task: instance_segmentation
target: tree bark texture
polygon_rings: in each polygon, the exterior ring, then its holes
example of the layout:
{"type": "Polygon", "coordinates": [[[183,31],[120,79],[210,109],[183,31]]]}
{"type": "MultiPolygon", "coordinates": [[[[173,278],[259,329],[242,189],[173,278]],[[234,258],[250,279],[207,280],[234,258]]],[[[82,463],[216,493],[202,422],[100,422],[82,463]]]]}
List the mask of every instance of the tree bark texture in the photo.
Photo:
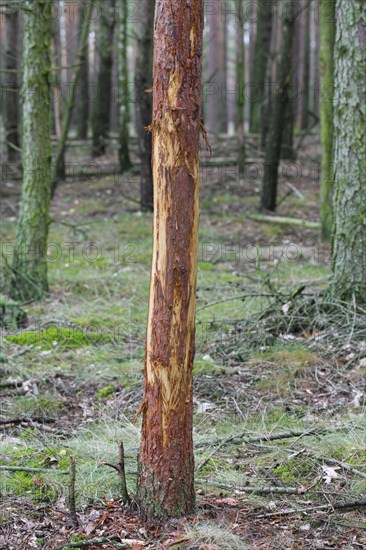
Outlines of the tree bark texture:
{"type": "Polygon", "coordinates": [[[51,84],[51,3],[46,0],[27,0],[23,3],[24,11],[23,63],[23,79],[21,96],[23,116],[22,155],[23,175],[22,192],[17,226],[15,247],[12,268],[12,275],[10,292],[13,298],[25,301],[39,299],[48,289],[46,252],[49,222],[49,208],[51,192],[51,107],[50,102],[51,84]]]}
{"type": "Polygon", "coordinates": [[[333,266],[331,290],[334,299],[350,301],[354,298],[356,302],[366,303],[366,187],[365,182],[366,164],[366,3],[361,0],[336,0],[335,74],[334,101],[334,159],[335,181],[334,215],[333,266]]]}
{"type": "Polygon", "coordinates": [[[158,0],[156,6],[154,61],[153,151],[154,199],[154,238],[145,365],[142,435],[139,461],[138,500],[144,516],[178,516],[191,513],[194,508],[194,472],[192,430],[192,374],[195,346],[195,314],[199,205],[198,185],[199,173],[199,141],[201,121],[201,91],[203,24],[203,0],[158,0]]]}

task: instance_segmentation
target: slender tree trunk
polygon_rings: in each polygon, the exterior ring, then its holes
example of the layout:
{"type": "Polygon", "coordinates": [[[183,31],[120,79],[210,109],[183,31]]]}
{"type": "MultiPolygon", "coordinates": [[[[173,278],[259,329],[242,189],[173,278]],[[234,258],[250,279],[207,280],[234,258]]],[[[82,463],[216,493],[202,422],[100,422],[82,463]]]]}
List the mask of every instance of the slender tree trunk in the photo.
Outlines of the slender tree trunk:
{"type": "Polygon", "coordinates": [[[12,268],[12,275],[10,293],[13,298],[26,301],[39,299],[48,289],[46,252],[49,222],[49,210],[51,186],[51,107],[50,103],[51,85],[51,3],[46,0],[27,0],[23,2],[24,14],[22,107],[23,113],[23,130],[22,149],[23,181],[19,215],[17,225],[16,240],[12,268]]]}
{"type": "Polygon", "coordinates": [[[333,269],[331,284],[331,293],[335,300],[352,300],[353,296],[358,303],[366,303],[366,187],[365,182],[366,164],[366,6],[364,0],[336,0],[336,28],[334,65],[335,71],[334,102],[334,155],[335,177],[333,269]]]}
{"type": "Polygon", "coordinates": [[[5,58],[6,82],[5,87],[3,112],[4,118],[6,146],[7,150],[8,161],[13,162],[19,160],[19,138],[18,134],[19,118],[18,108],[19,102],[18,79],[18,42],[19,24],[18,9],[6,10],[5,29],[5,58]]]}
{"type": "Polygon", "coordinates": [[[307,5],[301,15],[301,17],[304,17],[304,62],[302,78],[302,86],[301,119],[301,129],[304,130],[308,127],[309,123],[309,104],[310,82],[310,46],[311,42],[310,25],[310,15],[311,17],[310,5],[307,5]]]}
{"type": "Polygon", "coordinates": [[[252,70],[252,74],[250,108],[250,133],[259,133],[261,125],[261,116],[264,99],[265,82],[267,67],[270,57],[270,49],[272,28],[273,12],[272,3],[267,0],[258,0],[257,7],[257,30],[252,70]]]}
{"type": "MultiPolygon", "coordinates": [[[[89,55],[88,38],[87,36],[80,58],[80,69],[79,80],[76,95],[76,114],[77,118],[76,122],[77,130],[77,137],[83,140],[87,139],[88,135],[89,109],[88,84],[89,80],[88,74],[89,72],[89,55]]],[[[78,25],[80,38],[81,37],[85,18],[87,13],[88,3],[89,0],[82,0],[79,5],[78,25]]]]}
{"type": "Polygon", "coordinates": [[[266,141],[264,169],[264,174],[262,186],[261,203],[261,209],[266,210],[274,211],[276,207],[278,176],[278,170],[281,151],[283,130],[285,122],[286,109],[289,101],[288,89],[291,82],[292,70],[292,56],[293,34],[294,24],[296,12],[294,3],[290,2],[283,11],[282,16],[283,19],[281,47],[277,81],[278,81],[278,86],[271,111],[269,129],[266,141]]]}
{"type": "Polygon", "coordinates": [[[120,0],[121,14],[119,25],[118,54],[119,82],[119,160],[121,173],[127,170],[131,167],[129,151],[129,112],[128,89],[128,77],[127,54],[127,27],[128,9],[127,0],[120,0]]]}
{"type": "Polygon", "coordinates": [[[140,193],[141,203],[143,210],[153,211],[153,187],[152,164],[152,135],[145,130],[152,122],[152,95],[151,91],[152,85],[153,40],[155,5],[155,0],[140,0],[138,5],[140,15],[137,33],[137,49],[135,75],[135,90],[136,98],[135,107],[136,129],[138,140],[138,149],[140,161],[140,193]]]}
{"type": "Polygon", "coordinates": [[[323,241],[330,242],[333,225],[333,190],[334,184],[333,161],[333,112],[334,90],[334,54],[335,32],[335,1],[321,0],[320,5],[320,31],[321,43],[320,54],[321,102],[320,106],[321,128],[322,156],[321,183],[321,207],[320,211],[321,223],[321,233],[323,241]]]}
{"type": "Polygon", "coordinates": [[[214,7],[215,11],[208,16],[209,31],[208,58],[208,75],[207,98],[207,117],[206,124],[207,130],[215,134],[219,131],[220,125],[220,112],[219,108],[220,104],[221,88],[221,78],[219,50],[220,50],[219,41],[220,14],[219,3],[213,3],[212,6],[214,7]]]}
{"type": "Polygon", "coordinates": [[[81,35],[75,67],[72,77],[69,95],[62,123],[61,135],[58,141],[52,173],[52,195],[53,195],[57,186],[59,181],[65,178],[65,156],[66,144],[75,102],[75,94],[80,73],[83,52],[85,44],[88,39],[90,23],[94,5],[94,0],[88,0],[87,11],[86,11],[81,35]]]}
{"type": "Polygon", "coordinates": [[[92,153],[95,158],[104,154],[106,149],[106,139],[108,135],[110,119],[112,79],[113,49],[113,35],[115,23],[115,0],[100,0],[98,13],[100,18],[99,23],[97,46],[99,57],[99,69],[97,83],[97,94],[94,103],[92,122],[93,134],[92,153]]]}
{"type": "Polygon", "coordinates": [[[219,31],[220,42],[219,43],[220,60],[221,76],[220,82],[221,86],[221,92],[219,97],[220,113],[220,133],[226,134],[228,130],[228,97],[227,93],[228,83],[228,31],[227,26],[228,24],[226,10],[226,5],[224,4],[220,20],[219,31]]]}
{"type": "MultiPolygon", "coordinates": [[[[52,118],[53,130],[56,136],[59,137],[61,133],[62,121],[62,71],[58,70],[62,63],[60,28],[60,21],[59,17],[54,17],[52,24],[52,41],[51,45],[52,59],[53,64],[56,70],[52,73],[52,89],[53,93],[52,102],[52,118]]],[[[54,4],[55,8],[59,8],[59,4],[58,0],[55,0],[54,4]]],[[[55,13],[60,13],[59,11],[55,13]]]]}
{"type": "Polygon", "coordinates": [[[192,374],[195,346],[195,308],[199,207],[198,181],[199,177],[199,143],[201,119],[201,91],[204,2],[199,0],[158,0],[155,25],[153,139],[154,207],[154,240],[146,350],[142,435],[139,461],[138,500],[144,516],[177,516],[192,513],[195,499],[193,474],[194,470],[192,432],[192,374]]]}
{"type": "Polygon", "coordinates": [[[236,64],[237,108],[237,114],[236,118],[237,122],[238,148],[238,162],[240,174],[243,174],[245,169],[245,153],[244,130],[245,89],[245,57],[244,34],[244,24],[241,0],[236,0],[237,17],[236,26],[236,47],[237,51],[236,56],[236,64]]]}

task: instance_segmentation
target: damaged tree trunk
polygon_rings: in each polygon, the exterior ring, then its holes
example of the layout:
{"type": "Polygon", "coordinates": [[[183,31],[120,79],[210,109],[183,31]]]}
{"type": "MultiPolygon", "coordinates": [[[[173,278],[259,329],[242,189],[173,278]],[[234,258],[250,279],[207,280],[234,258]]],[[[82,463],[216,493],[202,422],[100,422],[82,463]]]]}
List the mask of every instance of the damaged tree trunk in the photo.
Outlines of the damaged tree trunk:
{"type": "Polygon", "coordinates": [[[146,517],[178,516],[192,513],[194,506],[194,470],[192,432],[192,373],[195,345],[195,306],[199,207],[198,203],[199,141],[201,121],[201,95],[203,16],[203,0],[187,0],[184,4],[179,0],[157,0],[155,23],[153,133],[154,219],[154,239],[145,365],[142,437],[139,460],[138,499],[142,514],[146,517]]]}

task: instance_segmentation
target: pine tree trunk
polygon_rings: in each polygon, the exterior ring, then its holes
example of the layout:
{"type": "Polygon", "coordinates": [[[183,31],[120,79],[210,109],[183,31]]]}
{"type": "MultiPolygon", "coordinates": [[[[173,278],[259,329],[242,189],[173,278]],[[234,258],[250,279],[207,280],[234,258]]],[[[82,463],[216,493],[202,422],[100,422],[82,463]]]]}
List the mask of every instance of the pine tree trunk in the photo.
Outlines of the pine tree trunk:
{"type": "Polygon", "coordinates": [[[144,516],[177,516],[192,513],[195,499],[193,474],[194,469],[192,433],[192,374],[195,346],[195,308],[199,207],[198,203],[199,151],[201,116],[201,91],[204,2],[199,0],[158,0],[155,23],[154,72],[153,144],[154,202],[154,240],[146,350],[142,437],[139,460],[138,501],[144,516]]]}
{"type": "Polygon", "coordinates": [[[266,139],[264,169],[261,198],[261,209],[264,210],[274,211],[276,207],[278,179],[278,169],[280,160],[283,132],[286,119],[286,111],[289,101],[289,95],[288,90],[291,82],[292,70],[292,56],[293,32],[296,12],[294,3],[290,2],[283,11],[282,16],[283,17],[281,46],[279,66],[277,73],[278,89],[276,92],[271,110],[269,131],[266,139]]]}
{"type": "Polygon", "coordinates": [[[366,4],[363,0],[336,0],[336,30],[334,63],[335,75],[334,98],[334,155],[335,177],[334,222],[335,227],[333,247],[333,270],[331,282],[331,293],[335,300],[351,300],[353,295],[357,303],[366,303],[366,187],[365,182],[366,164],[366,4]]]}
{"type": "Polygon", "coordinates": [[[244,131],[244,120],[245,98],[245,58],[244,35],[244,21],[241,0],[236,0],[237,17],[236,26],[236,47],[237,51],[236,56],[237,57],[236,62],[237,110],[236,123],[237,121],[238,149],[238,163],[240,174],[243,174],[245,169],[245,154],[244,131]]]}
{"type": "Polygon", "coordinates": [[[24,12],[23,67],[22,99],[23,121],[22,151],[23,179],[21,202],[17,225],[16,240],[12,268],[12,275],[10,292],[13,299],[26,301],[39,299],[48,289],[46,252],[49,222],[49,209],[51,190],[51,108],[50,101],[51,85],[51,3],[47,0],[26,0],[23,4],[24,12]],[[41,12],[44,16],[40,17],[41,12]]]}
{"type": "Polygon", "coordinates": [[[68,96],[68,101],[65,110],[60,137],[57,144],[55,159],[52,172],[52,196],[54,193],[59,181],[65,179],[65,153],[67,140],[73,111],[75,103],[75,95],[81,68],[82,57],[85,45],[88,39],[90,23],[94,5],[94,0],[88,0],[87,10],[84,18],[76,62],[71,81],[70,90],[68,96]]]}
{"type": "Polygon", "coordinates": [[[271,4],[268,0],[258,0],[257,9],[257,30],[252,70],[251,87],[250,112],[250,133],[259,133],[261,126],[261,116],[264,99],[265,82],[268,62],[270,58],[270,49],[272,28],[273,12],[273,8],[271,4]]]}
{"type": "Polygon", "coordinates": [[[121,173],[128,170],[131,166],[129,151],[129,131],[128,127],[129,123],[128,79],[127,52],[127,27],[128,9],[127,0],[120,0],[120,4],[121,12],[119,26],[118,55],[119,81],[119,160],[121,173]]]}
{"type": "Polygon", "coordinates": [[[140,15],[137,33],[137,52],[135,72],[135,92],[136,96],[135,107],[136,130],[138,138],[138,149],[140,161],[140,199],[143,210],[153,211],[153,187],[152,164],[152,138],[151,133],[146,131],[152,120],[152,95],[151,91],[152,85],[153,40],[155,5],[155,0],[140,0],[138,5],[140,15]]]}
{"type": "Polygon", "coordinates": [[[93,157],[97,157],[104,154],[106,149],[106,140],[109,131],[111,102],[112,76],[113,54],[113,38],[115,22],[115,0],[100,0],[98,7],[99,21],[99,25],[97,43],[97,49],[99,56],[99,69],[97,81],[97,92],[94,103],[92,122],[93,137],[92,150],[93,157]]]}
{"type": "Polygon", "coordinates": [[[320,107],[321,129],[322,155],[321,184],[321,207],[320,211],[321,223],[321,233],[323,241],[328,242],[331,240],[333,225],[333,189],[334,185],[333,162],[333,112],[334,90],[334,54],[335,32],[335,5],[334,1],[324,0],[320,0],[320,41],[321,39],[320,54],[321,102],[320,107]]]}
{"type": "Polygon", "coordinates": [[[207,95],[207,110],[206,127],[208,131],[217,134],[220,128],[220,112],[219,108],[220,104],[221,88],[221,73],[220,69],[219,42],[220,11],[218,3],[212,3],[214,11],[207,16],[209,26],[208,55],[208,72],[207,95]]]}
{"type": "Polygon", "coordinates": [[[302,95],[301,108],[302,106],[301,115],[301,129],[303,130],[307,128],[309,124],[309,103],[310,81],[310,45],[311,41],[310,28],[310,5],[307,5],[301,15],[301,17],[304,17],[304,62],[302,78],[302,95]]]}
{"type": "MultiPolygon", "coordinates": [[[[88,135],[89,111],[88,85],[89,79],[88,75],[89,71],[89,54],[88,39],[87,37],[80,58],[80,64],[81,64],[78,84],[76,96],[76,113],[77,119],[76,123],[77,129],[77,137],[83,140],[87,139],[88,135]]],[[[87,12],[88,0],[82,0],[79,5],[78,27],[80,36],[81,36],[85,17],[87,12]]]]}
{"type": "Polygon", "coordinates": [[[18,108],[19,102],[18,79],[17,68],[18,70],[18,42],[19,24],[18,9],[13,8],[5,11],[5,27],[6,31],[5,38],[5,87],[6,91],[3,94],[4,102],[3,109],[7,155],[9,162],[16,162],[19,158],[19,138],[18,134],[19,118],[18,108]]]}
{"type": "MultiPolygon", "coordinates": [[[[53,93],[52,104],[52,118],[53,132],[58,138],[61,134],[62,120],[62,70],[53,71],[52,80],[52,89],[53,93]]],[[[60,17],[54,17],[52,24],[52,42],[51,46],[52,56],[52,62],[55,67],[61,67],[62,63],[62,59],[60,25],[60,17]]],[[[57,13],[60,13],[60,5],[59,0],[55,0],[54,5],[57,13]]]]}

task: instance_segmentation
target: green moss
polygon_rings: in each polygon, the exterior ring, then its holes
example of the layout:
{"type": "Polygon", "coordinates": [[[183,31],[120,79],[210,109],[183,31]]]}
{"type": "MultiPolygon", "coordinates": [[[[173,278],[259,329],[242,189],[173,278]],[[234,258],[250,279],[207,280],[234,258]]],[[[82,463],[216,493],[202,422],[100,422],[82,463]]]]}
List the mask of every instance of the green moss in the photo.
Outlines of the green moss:
{"type": "Polygon", "coordinates": [[[114,386],[110,384],[109,385],[102,388],[96,393],[96,396],[101,399],[104,399],[110,397],[116,390],[114,386]]]}
{"type": "Polygon", "coordinates": [[[31,330],[22,332],[16,335],[6,337],[7,341],[18,345],[27,346],[32,345],[42,350],[62,349],[63,350],[87,347],[91,345],[100,345],[111,341],[110,335],[99,332],[88,331],[87,326],[84,331],[73,327],[67,328],[53,326],[45,329],[31,330]]]}

